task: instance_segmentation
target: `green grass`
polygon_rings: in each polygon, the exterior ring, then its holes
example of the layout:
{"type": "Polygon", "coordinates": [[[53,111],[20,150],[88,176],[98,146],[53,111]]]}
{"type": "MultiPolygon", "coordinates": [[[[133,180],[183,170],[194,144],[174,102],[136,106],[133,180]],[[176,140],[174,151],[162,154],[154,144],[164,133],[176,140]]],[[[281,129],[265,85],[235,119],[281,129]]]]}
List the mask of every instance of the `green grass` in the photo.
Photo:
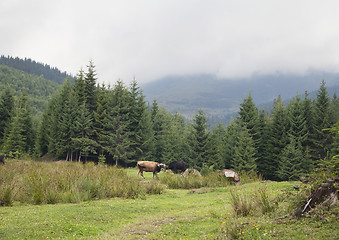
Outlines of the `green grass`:
{"type": "MultiPolygon", "coordinates": [[[[288,214],[288,209],[289,196],[283,191],[298,183],[294,182],[268,182],[263,183],[257,182],[248,183],[238,186],[227,185],[223,187],[206,187],[194,189],[167,189],[161,194],[148,194],[144,197],[132,199],[118,198],[85,201],[78,203],[66,203],[36,205],[14,202],[12,207],[0,207],[0,239],[336,239],[339,233],[339,228],[337,218],[333,218],[334,213],[325,219],[304,218],[299,220],[274,220],[288,214]],[[245,217],[234,214],[231,193],[243,194],[250,199],[255,207],[250,215],[245,217]],[[257,206],[266,206],[266,203],[260,203],[256,199],[261,193],[265,202],[277,199],[278,207],[273,211],[263,214],[257,206]]],[[[130,181],[144,180],[136,178],[137,169],[127,169],[126,173],[130,181]]],[[[146,181],[152,181],[152,173],[145,173],[146,181]]],[[[154,181],[159,184],[164,173],[159,173],[159,179],[154,181]]]]}

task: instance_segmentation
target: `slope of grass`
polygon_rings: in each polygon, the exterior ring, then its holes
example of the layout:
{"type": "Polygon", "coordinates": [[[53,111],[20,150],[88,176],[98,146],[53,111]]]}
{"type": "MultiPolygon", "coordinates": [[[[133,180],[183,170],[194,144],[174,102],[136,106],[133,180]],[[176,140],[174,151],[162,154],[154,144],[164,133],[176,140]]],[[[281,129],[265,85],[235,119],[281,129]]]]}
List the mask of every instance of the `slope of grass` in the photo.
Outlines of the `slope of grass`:
{"type": "MultiPolygon", "coordinates": [[[[35,205],[15,204],[11,207],[0,207],[0,239],[337,239],[339,226],[334,214],[324,219],[303,218],[299,220],[295,219],[287,219],[275,220],[281,217],[287,215],[289,211],[288,206],[289,197],[286,193],[285,189],[292,189],[296,182],[267,182],[246,183],[239,186],[228,185],[221,187],[206,187],[195,189],[167,189],[161,194],[148,195],[144,198],[129,199],[117,198],[94,200],[77,203],[35,205]],[[232,194],[245,196],[253,205],[251,214],[244,216],[235,214],[232,194]],[[264,191],[270,202],[279,202],[274,211],[263,214],[258,208],[265,204],[258,204],[260,190],[264,191]]],[[[129,181],[140,181],[136,177],[136,169],[127,169],[126,174],[129,181]]],[[[145,173],[146,181],[153,181],[151,173],[145,173]]],[[[159,180],[154,180],[154,182],[160,182],[165,173],[159,173],[159,180]]],[[[86,169],[91,167],[86,165],[86,169]]]]}

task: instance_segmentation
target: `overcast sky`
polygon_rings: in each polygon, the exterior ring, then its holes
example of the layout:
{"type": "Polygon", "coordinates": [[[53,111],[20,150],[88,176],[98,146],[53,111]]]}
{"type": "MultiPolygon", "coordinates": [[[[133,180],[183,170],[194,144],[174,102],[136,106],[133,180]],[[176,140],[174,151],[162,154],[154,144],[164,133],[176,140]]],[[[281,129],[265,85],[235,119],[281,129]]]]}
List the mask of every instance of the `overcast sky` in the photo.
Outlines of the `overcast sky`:
{"type": "Polygon", "coordinates": [[[96,66],[99,82],[113,83],[119,78],[128,83],[134,76],[139,83],[149,82],[168,75],[199,74],[215,74],[219,77],[226,78],[248,77],[252,74],[262,74],[279,72],[303,74],[310,70],[317,70],[339,72],[339,0],[160,0],[41,0],[0,0],[0,54],[28,58],[57,67],[61,70],[75,74],[92,60],[96,66]]]}

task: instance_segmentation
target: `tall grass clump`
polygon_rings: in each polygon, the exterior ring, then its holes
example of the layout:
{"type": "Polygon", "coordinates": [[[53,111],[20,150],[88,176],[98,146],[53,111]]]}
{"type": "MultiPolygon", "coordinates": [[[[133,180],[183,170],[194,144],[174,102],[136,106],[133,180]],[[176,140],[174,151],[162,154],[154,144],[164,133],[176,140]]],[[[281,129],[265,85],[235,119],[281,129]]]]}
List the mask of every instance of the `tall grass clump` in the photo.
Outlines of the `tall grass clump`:
{"type": "Polygon", "coordinates": [[[247,194],[241,193],[237,191],[231,191],[231,204],[233,211],[236,216],[240,216],[244,217],[249,216],[266,214],[272,212],[274,212],[277,206],[277,202],[273,200],[269,199],[269,196],[267,188],[259,188],[255,192],[251,194],[247,194]]]}
{"type": "Polygon", "coordinates": [[[0,205],[10,205],[14,202],[18,202],[36,204],[50,204],[66,202],[74,203],[96,199],[117,197],[126,198],[134,198],[145,197],[145,194],[152,194],[164,192],[164,186],[153,182],[148,185],[141,184],[136,177],[132,177],[128,176],[125,170],[114,167],[102,165],[95,165],[92,163],[84,164],[72,162],[59,163],[53,162],[38,162],[21,160],[19,161],[10,161],[5,165],[0,167],[0,205]]]}
{"type": "Polygon", "coordinates": [[[233,210],[234,214],[237,216],[241,216],[245,217],[249,215],[253,215],[253,213],[255,209],[254,205],[251,203],[253,202],[251,197],[242,193],[231,191],[231,203],[233,210]]]}
{"type": "Polygon", "coordinates": [[[256,194],[257,204],[262,214],[266,214],[274,211],[277,206],[277,202],[269,199],[269,196],[267,188],[260,188],[262,189],[258,189],[256,194]]]}
{"type": "Polygon", "coordinates": [[[184,176],[180,174],[165,174],[161,177],[160,182],[168,186],[168,188],[175,189],[189,189],[207,187],[222,187],[230,185],[230,182],[224,177],[220,177],[217,172],[212,172],[202,176],[192,175],[184,176]]]}

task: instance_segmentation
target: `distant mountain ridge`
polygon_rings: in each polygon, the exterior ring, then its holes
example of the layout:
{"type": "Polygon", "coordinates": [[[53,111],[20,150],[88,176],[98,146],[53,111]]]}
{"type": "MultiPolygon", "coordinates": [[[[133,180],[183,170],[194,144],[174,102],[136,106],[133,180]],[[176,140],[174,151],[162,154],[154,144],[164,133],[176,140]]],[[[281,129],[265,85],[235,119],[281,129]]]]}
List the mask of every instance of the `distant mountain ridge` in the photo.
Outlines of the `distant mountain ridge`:
{"type": "MultiPolygon", "coordinates": [[[[315,90],[319,89],[322,79],[326,81],[330,96],[332,97],[330,90],[331,86],[339,85],[339,74],[322,72],[311,72],[305,75],[301,75],[283,74],[279,73],[270,75],[255,75],[249,78],[238,79],[234,80],[230,79],[219,79],[215,76],[211,75],[181,76],[172,76],[160,79],[157,81],[141,85],[147,100],[151,103],[155,98],[160,106],[165,108],[172,112],[179,112],[188,119],[192,119],[197,111],[201,108],[207,113],[210,119],[210,124],[220,121],[225,123],[239,111],[240,104],[250,93],[257,106],[269,104],[280,95],[285,100],[295,97],[298,94],[303,94],[306,90],[310,93],[315,90]]],[[[335,91],[338,93],[338,87],[335,91]]]]}
{"type": "Polygon", "coordinates": [[[42,76],[46,79],[50,80],[60,85],[64,82],[64,79],[69,77],[69,78],[73,79],[73,76],[70,75],[65,72],[61,72],[58,68],[49,66],[48,64],[45,64],[37,62],[36,61],[29,58],[22,59],[17,57],[7,56],[1,55],[0,60],[0,65],[2,64],[11,67],[25,72],[29,74],[33,74],[37,76],[42,76]]]}

